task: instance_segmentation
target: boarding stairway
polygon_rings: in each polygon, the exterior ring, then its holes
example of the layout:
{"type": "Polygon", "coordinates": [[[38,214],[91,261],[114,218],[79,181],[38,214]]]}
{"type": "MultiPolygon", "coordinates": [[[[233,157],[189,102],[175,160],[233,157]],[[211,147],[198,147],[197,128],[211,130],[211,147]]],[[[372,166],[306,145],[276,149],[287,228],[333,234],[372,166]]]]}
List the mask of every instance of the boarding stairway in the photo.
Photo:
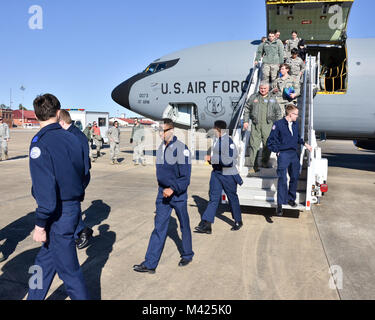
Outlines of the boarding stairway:
{"type": "MultiPolygon", "coordinates": [[[[317,144],[313,123],[314,101],[314,96],[318,88],[320,68],[319,57],[311,56],[307,56],[302,90],[297,102],[299,108],[300,120],[300,134],[303,139],[313,147],[313,152],[309,152],[302,145],[300,158],[301,166],[301,173],[298,185],[296,202],[298,206],[293,208],[288,205],[283,205],[283,208],[297,210],[310,210],[311,204],[319,202],[319,199],[322,194],[319,187],[322,184],[326,183],[328,163],[326,159],[321,159],[321,151],[317,144]]],[[[273,168],[262,168],[259,165],[260,171],[250,177],[247,177],[248,171],[246,164],[245,158],[251,132],[251,126],[250,122],[247,132],[243,130],[243,118],[245,102],[251,95],[259,91],[261,64],[252,69],[250,73],[250,81],[246,92],[239,102],[234,112],[230,127],[232,134],[233,140],[237,147],[238,152],[237,167],[244,183],[238,189],[238,193],[240,204],[244,206],[267,207],[277,207],[277,159],[276,154],[272,153],[269,164],[271,164],[273,168]]],[[[261,162],[262,149],[258,153],[257,161],[261,162]]]]}

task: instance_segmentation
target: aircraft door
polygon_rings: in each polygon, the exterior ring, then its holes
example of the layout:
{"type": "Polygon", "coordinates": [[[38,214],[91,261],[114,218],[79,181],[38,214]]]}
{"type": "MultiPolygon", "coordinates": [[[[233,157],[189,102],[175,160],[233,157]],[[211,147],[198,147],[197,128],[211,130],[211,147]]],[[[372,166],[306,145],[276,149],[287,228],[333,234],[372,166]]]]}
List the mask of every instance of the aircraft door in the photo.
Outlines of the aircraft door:
{"type": "Polygon", "coordinates": [[[163,113],[163,118],[168,118],[172,119],[174,123],[178,126],[186,127],[191,128],[195,128],[198,124],[197,112],[197,108],[195,104],[189,103],[170,103],[165,109],[163,113]]]}

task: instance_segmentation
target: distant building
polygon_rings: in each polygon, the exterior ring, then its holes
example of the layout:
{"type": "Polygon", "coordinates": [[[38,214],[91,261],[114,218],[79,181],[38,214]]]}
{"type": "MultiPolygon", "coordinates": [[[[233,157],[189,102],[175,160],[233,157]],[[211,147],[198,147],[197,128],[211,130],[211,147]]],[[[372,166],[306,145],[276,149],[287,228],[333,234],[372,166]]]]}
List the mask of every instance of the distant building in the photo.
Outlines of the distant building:
{"type": "MultiPolygon", "coordinates": [[[[128,118],[123,118],[113,117],[109,119],[109,121],[112,126],[114,121],[118,121],[118,122],[121,127],[134,126],[135,120],[136,119],[128,118]]],[[[140,119],[138,118],[140,123],[147,126],[148,125],[152,126],[151,125],[155,124],[155,121],[154,121],[150,119],[140,119]]]]}
{"type": "Polygon", "coordinates": [[[4,118],[3,119],[3,122],[8,124],[9,128],[12,128],[13,124],[13,114],[11,109],[7,107],[2,107],[4,106],[0,107],[0,117],[4,118]]]}
{"type": "Polygon", "coordinates": [[[30,126],[35,127],[39,126],[39,123],[37,119],[34,111],[24,110],[22,116],[22,110],[14,110],[13,113],[13,124],[17,126],[22,126],[22,125],[26,126],[30,126]]]}

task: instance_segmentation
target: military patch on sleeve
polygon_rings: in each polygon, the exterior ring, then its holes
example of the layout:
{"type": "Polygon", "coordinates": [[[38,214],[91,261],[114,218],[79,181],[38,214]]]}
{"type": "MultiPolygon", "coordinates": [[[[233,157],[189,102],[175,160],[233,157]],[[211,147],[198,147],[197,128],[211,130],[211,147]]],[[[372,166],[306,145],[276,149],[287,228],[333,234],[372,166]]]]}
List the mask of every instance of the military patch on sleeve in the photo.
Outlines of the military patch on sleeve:
{"type": "Polygon", "coordinates": [[[36,159],[40,157],[41,153],[41,151],[39,147],[33,147],[30,152],[30,158],[32,159],[36,159]]]}
{"type": "Polygon", "coordinates": [[[189,157],[190,155],[189,150],[185,149],[184,151],[184,155],[185,157],[189,157]]]}

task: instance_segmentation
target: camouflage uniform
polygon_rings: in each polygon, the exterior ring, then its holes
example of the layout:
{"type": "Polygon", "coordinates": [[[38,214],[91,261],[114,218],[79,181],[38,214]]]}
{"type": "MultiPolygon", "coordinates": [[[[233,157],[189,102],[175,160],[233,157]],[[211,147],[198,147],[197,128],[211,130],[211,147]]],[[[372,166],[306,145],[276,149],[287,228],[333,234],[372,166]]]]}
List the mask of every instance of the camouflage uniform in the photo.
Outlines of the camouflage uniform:
{"type": "Polygon", "coordinates": [[[274,40],[272,43],[268,40],[265,42],[260,44],[257,50],[256,59],[257,63],[263,56],[263,60],[262,79],[264,80],[273,82],[277,77],[279,69],[279,65],[284,62],[284,54],[283,49],[278,41],[274,40]]]}
{"type": "Polygon", "coordinates": [[[294,47],[295,48],[298,50],[298,44],[300,40],[298,37],[295,40],[291,39],[287,40],[285,48],[285,58],[287,59],[291,57],[291,51],[294,47]]]}
{"type": "Polygon", "coordinates": [[[303,60],[299,57],[298,56],[294,59],[292,58],[288,58],[286,61],[286,62],[290,67],[290,75],[297,81],[301,82],[301,72],[304,73],[305,68],[305,64],[303,60]]]}
{"type": "MultiPolygon", "coordinates": [[[[90,131],[93,142],[96,147],[96,151],[97,152],[93,151],[93,160],[95,161],[97,157],[100,157],[101,155],[101,151],[100,153],[103,144],[103,140],[101,134],[99,134],[100,135],[94,133],[95,131],[93,130],[95,130],[94,126],[93,126],[90,131]]],[[[100,133],[100,129],[99,128],[99,133],[100,133]]]]}
{"type": "Polygon", "coordinates": [[[260,148],[260,144],[263,143],[262,162],[263,166],[265,167],[269,160],[271,152],[267,147],[267,140],[270,134],[274,122],[280,119],[282,116],[280,108],[274,96],[270,94],[264,97],[259,93],[254,94],[246,101],[244,113],[244,122],[248,123],[250,119],[252,123],[249,147],[250,149],[250,155],[248,165],[257,170],[257,154],[260,148]]]}
{"type": "Polygon", "coordinates": [[[6,139],[9,139],[9,128],[7,124],[6,123],[2,123],[1,125],[0,123],[0,160],[2,160],[2,153],[4,152],[5,158],[7,161],[8,157],[8,143],[6,139]]]}
{"type": "Polygon", "coordinates": [[[285,52],[284,43],[279,39],[276,40],[278,44],[279,45],[281,50],[282,50],[283,54],[283,62],[284,62],[286,57],[285,56],[285,52]]]}
{"type": "Polygon", "coordinates": [[[278,92],[275,94],[277,101],[280,106],[283,117],[285,114],[285,108],[286,104],[292,102],[296,105],[296,98],[300,95],[300,84],[297,80],[296,82],[294,78],[288,74],[285,79],[281,78],[281,77],[276,80],[273,85],[273,88],[277,88],[278,92]],[[293,87],[296,95],[295,99],[291,99],[286,96],[284,92],[285,87],[286,88],[291,88],[289,87],[293,87]]]}
{"type": "Polygon", "coordinates": [[[132,128],[132,132],[131,139],[135,144],[133,151],[133,162],[138,165],[138,161],[142,163],[143,164],[145,164],[145,160],[144,151],[145,150],[144,143],[144,136],[145,138],[144,130],[144,126],[140,124],[137,125],[132,128]]]}
{"type": "Polygon", "coordinates": [[[117,158],[119,154],[120,134],[120,129],[113,126],[108,130],[107,135],[110,145],[110,159],[112,163],[118,163],[117,160],[117,158]]]}

